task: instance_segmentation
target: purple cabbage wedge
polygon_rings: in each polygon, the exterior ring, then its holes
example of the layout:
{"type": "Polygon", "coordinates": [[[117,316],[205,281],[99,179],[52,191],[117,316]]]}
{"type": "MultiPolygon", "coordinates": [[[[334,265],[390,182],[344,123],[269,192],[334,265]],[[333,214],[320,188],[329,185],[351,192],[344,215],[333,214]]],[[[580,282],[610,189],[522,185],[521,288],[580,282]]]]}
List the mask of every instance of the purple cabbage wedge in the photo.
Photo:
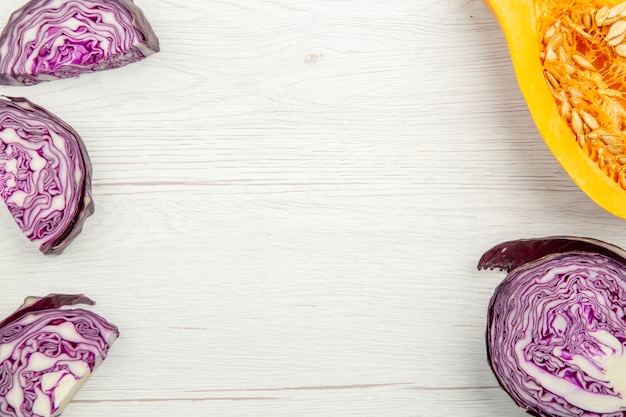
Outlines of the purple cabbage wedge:
{"type": "Polygon", "coordinates": [[[91,166],[87,152],[79,135],[67,124],[44,109],[23,98],[0,97],[0,194],[17,224],[28,238],[35,243],[44,254],[60,254],[80,232],[86,218],[95,211],[91,193],[91,166]]]}
{"type": "Polygon", "coordinates": [[[32,85],[41,82],[78,76],[79,74],[120,67],[140,60],[160,50],[159,42],[143,12],[134,4],[133,0],[31,0],[24,6],[13,13],[0,37],[0,85],[32,85]]]}
{"type": "Polygon", "coordinates": [[[499,383],[517,404],[534,417],[626,417],[626,253],[620,248],[595,239],[568,237],[551,237],[505,242],[494,247],[483,255],[478,265],[479,270],[498,268],[509,273],[495,291],[489,305],[486,336],[488,361],[499,383]]]}
{"type": "Polygon", "coordinates": [[[107,356],[109,350],[119,335],[118,328],[91,311],[79,308],[66,309],[62,307],[80,304],[94,305],[93,301],[83,295],[70,295],[53,294],[43,297],[28,297],[19,309],[0,323],[0,417],[55,417],[60,415],[73,397],[107,356]]]}

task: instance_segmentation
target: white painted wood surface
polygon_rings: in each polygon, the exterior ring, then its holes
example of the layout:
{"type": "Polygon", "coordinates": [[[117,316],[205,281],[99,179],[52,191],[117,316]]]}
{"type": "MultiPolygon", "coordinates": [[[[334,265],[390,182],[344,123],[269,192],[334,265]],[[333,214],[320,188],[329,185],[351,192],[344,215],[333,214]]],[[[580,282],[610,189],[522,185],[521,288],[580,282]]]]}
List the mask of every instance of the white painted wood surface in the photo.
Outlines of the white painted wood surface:
{"type": "MultiPolygon", "coordinates": [[[[0,211],[0,260],[4,275],[0,311],[9,314],[26,295],[82,291],[99,302],[95,310],[117,324],[123,332],[107,360],[67,409],[65,417],[207,416],[470,417],[524,416],[497,385],[486,363],[483,336],[487,301],[503,274],[475,271],[476,262],[485,249],[503,240],[559,234],[592,236],[626,246],[625,223],[603,211],[578,190],[552,157],[536,131],[520,94],[499,27],[480,0],[139,0],[160,39],[163,51],[144,61],[116,70],[26,88],[0,87],[0,94],[25,96],[66,120],[83,136],[93,161],[96,214],[87,221],[83,234],[59,257],[43,257],[21,234],[4,209],[0,211]]],[[[0,21],[4,22],[23,0],[1,0],[0,21]]]]}

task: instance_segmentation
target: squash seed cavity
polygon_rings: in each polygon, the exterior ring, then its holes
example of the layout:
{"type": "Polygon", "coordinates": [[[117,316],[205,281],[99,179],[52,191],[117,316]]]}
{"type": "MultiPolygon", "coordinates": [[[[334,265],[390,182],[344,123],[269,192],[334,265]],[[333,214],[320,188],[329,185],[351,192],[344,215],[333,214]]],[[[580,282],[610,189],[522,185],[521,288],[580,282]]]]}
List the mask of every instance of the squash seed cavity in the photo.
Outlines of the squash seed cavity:
{"type": "Polygon", "coordinates": [[[593,0],[553,0],[542,3],[538,15],[541,48],[540,55],[547,84],[552,91],[561,116],[571,128],[574,140],[608,177],[626,190],[626,87],[623,78],[626,73],[626,1],[610,7],[593,0]]]}

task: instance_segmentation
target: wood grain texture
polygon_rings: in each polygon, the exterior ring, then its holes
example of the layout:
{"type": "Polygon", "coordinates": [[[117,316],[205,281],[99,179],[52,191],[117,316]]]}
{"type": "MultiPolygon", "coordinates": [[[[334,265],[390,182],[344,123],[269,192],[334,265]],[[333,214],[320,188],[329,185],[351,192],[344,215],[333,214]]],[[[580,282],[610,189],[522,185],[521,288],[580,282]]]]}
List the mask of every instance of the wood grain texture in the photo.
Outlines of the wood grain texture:
{"type": "MultiPolygon", "coordinates": [[[[42,257],[21,235],[5,210],[0,210],[0,257],[5,277],[0,309],[8,314],[26,295],[56,292],[84,292],[99,302],[95,309],[120,327],[122,334],[104,365],[82,390],[63,416],[119,417],[224,416],[495,417],[524,415],[498,387],[485,361],[484,324],[487,303],[502,274],[474,270],[481,253],[499,241],[556,234],[591,236],[625,246],[624,223],[603,211],[578,190],[555,161],[539,137],[520,94],[499,27],[480,0],[187,0],[137,0],[160,38],[162,51],[142,62],[119,69],[26,88],[2,87],[0,94],[26,96],[70,123],[84,138],[93,161],[96,214],[86,222],[83,234],[59,257],[42,257]]],[[[2,0],[0,21],[5,21],[22,0],[2,0]]]]}

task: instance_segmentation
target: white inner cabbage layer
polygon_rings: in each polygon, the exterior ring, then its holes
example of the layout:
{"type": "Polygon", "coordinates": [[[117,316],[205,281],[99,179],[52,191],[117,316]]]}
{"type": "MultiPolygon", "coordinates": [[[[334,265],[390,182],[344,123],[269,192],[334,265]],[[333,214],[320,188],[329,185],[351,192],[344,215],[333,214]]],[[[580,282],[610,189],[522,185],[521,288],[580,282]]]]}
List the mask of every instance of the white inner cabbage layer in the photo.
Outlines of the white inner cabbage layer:
{"type": "Polygon", "coordinates": [[[560,377],[546,372],[530,361],[525,359],[525,348],[534,342],[529,334],[515,344],[515,352],[521,368],[536,380],[544,389],[564,398],[571,404],[584,410],[600,413],[611,413],[626,406],[626,349],[610,332],[602,331],[589,332],[588,336],[596,339],[603,352],[595,356],[591,360],[580,355],[574,355],[570,360],[562,357],[562,348],[558,347],[553,350],[553,354],[564,362],[571,364],[573,368],[577,368],[587,376],[603,382],[614,390],[618,395],[608,395],[590,392],[560,377]]]}

